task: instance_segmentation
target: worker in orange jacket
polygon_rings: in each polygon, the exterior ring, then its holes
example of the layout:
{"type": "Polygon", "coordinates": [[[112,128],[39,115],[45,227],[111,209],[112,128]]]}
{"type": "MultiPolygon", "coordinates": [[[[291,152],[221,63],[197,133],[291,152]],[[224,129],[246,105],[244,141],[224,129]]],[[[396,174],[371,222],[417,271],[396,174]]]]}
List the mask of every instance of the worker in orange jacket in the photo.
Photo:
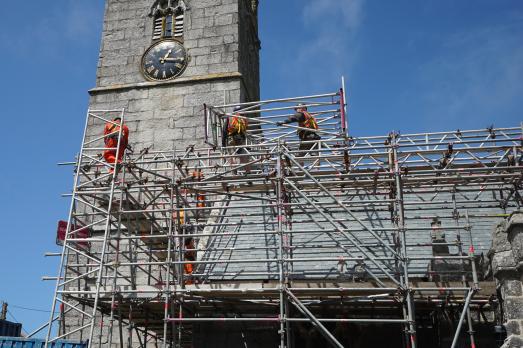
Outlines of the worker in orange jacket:
{"type": "MultiPolygon", "coordinates": [[[[243,146],[235,150],[232,151],[239,155],[239,163],[244,164],[249,162],[249,158],[246,156],[247,152],[245,148],[247,137],[248,119],[244,118],[241,112],[241,106],[236,106],[233,111],[233,115],[226,118],[224,124],[222,134],[222,147],[231,146],[243,146]]],[[[246,166],[244,171],[249,172],[250,170],[249,166],[246,166]]]]}
{"type": "MultiPolygon", "coordinates": [[[[297,130],[297,134],[300,140],[300,144],[299,149],[301,151],[301,155],[304,156],[316,144],[314,141],[320,140],[321,138],[317,133],[319,127],[317,122],[314,116],[309,113],[307,107],[302,104],[298,104],[295,108],[296,113],[288,117],[285,121],[282,121],[275,123],[279,126],[286,124],[297,122],[300,129],[297,130]]],[[[318,155],[315,153],[311,153],[311,155],[318,155]]]]}
{"type": "MultiPolygon", "coordinates": [[[[206,206],[206,198],[205,194],[201,192],[197,192],[196,195],[196,206],[199,208],[205,208],[206,206]]],[[[202,172],[201,168],[196,168],[192,173],[192,179],[199,182],[203,180],[204,179],[204,175],[202,172]]],[[[196,218],[198,219],[199,216],[201,212],[200,211],[196,211],[196,218]]]]}
{"type": "MultiPolygon", "coordinates": [[[[113,119],[113,122],[107,122],[104,128],[104,141],[106,149],[103,154],[104,158],[108,164],[115,165],[122,163],[122,161],[125,151],[129,145],[128,141],[129,137],[129,129],[125,124],[121,125],[121,117],[118,116],[113,119]],[[118,139],[120,132],[120,128],[122,134],[119,146],[119,151],[117,151],[118,143],[118,139]]],[[[109,169],[110,174],[114,171],[113,167],[109,169]]]]}
{"type": "MultiPolygon", "coordinates": [[[[184,247],[186,251],[184,253],[184,259],[186,262],[189,261],[196,261],[196,248],[194,238],[190,237],[184,239],[184,247]]],[[[188,279],[186,279],[185,284],[193,284],[194,280],[192,279],[192,275],[194,271],[194,264],[192,263],[185,263],[184,266],[184,272],[188,277],[188,279]]]]}
{"type": "Polygon", "coordinates": [[[282,121],[275,123],[279,126],[286,124],[297,122],[299,127],[304,129],[297,129],[297,135],[301,141],[320,140],[321,138],[317,133],[318,128],[319,130],[318,124],[314,116],[309,113],[307,107],[302,104],[298,104],[295,109],[296,113],[288,117],[285,121],[282,121]]]}
{"type": "MultiPolygon", "coordinates": [[[[183,238],[184,252],[184,261],[196,261],[196,246],[194,238],[190,236],[192,227],[188,218],[186,220],[185,211],[181,206],[178,206],[178,211],[173,212],[172,216],[174,221],[178,224],[179,228],[179,233],[188,236],[183,238]]],[[[194,284],[194,279],[193,281],[192,275],[194,271],[194,264],[189,262],[183,264],[183,270],[186,277],[184,283],[187,285],[194,284]]]]}
{"type": "Polygon", "coordinates": [[[225,117],[225,121],[222,134],[222,146],[240,146],[245,145],[246,141],[246,137],[248,124],[248,119],[239,116],[243,116],[240,111],[241,107],[236,106],[233,111],[233,115],[226,118],[225,117]]]}

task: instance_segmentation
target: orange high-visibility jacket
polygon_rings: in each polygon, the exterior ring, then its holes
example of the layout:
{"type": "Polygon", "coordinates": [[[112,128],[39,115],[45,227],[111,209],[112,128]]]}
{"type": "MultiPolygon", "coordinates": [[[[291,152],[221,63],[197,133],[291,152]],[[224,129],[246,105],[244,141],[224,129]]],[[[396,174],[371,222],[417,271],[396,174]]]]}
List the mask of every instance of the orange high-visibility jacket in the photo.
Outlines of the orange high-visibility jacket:
{"type": "Polygon", "coordinates": [[[304,120],[300,122],[299,123],[299,127],[300,127],[317,130],[318,129],[318,125],[315,119],[311,114],[306,111],[301,112],[304,116],[304,120]]]}
{"type": "MultiPolygon", "coordinates": [[[[191,250],[189,251],[185,251],[184,254],[184,260],[187,261],[195,261],[196,259],[196,252],[195,250],[191,250]]],[[[184,244],[185,249],[195,249],[196,247],[193,238],[186,238],[184,244]]],[[[191,263],[188,263],[184,264],[184,273],[187,274],[192,274],[194,270],[194,265],[191,263]]]]}
{"type": "Polygon", "coordinates": [[[172,217],[175,222],[178,221],[178,217],[179,217],[179,221],[181,225],[185,224],[185,214],[183,209],[182,209],[177,212],[173,212],[172,217]]]}
{"type": "Polygon", "coordinates": [[[204,194],[199,193],[199,194],[196,195],[197,202],[197,206],[198,208],[202,208],[206,206],[206,198],[204,194]]]}
{"type": "MultiPolygon", "coordinates": [[[[196,195],[197,203],[197,207],[205,207],[206,203],[206,198],[205,194],[201,193],[197,193],[196,195]]],[[[202,173],[201,169],[196,169],[196,170],[192,172],[192,176],[195,180],[200,181],[204,178],[204,174],[202,173]]]]}
{"type": "Polygon", "coordinates": [[[241,134],[245,134],[247,129],[248,123],[247,119],[238,117],[240,115],[235,115],[231,117],[230,117],[228,121],[228,125],[227,129],[228,135],[241,134]]]}
{"type": "MultiPolygon", "coordinates": [[[[105,146],[109,148],[116,148],[118,145],[118,137],[120,130],[120,125],[109,122],[105,126],[104,131],[105,139],[104,137],[105,146]],[[107,135],[112,134],[109,136],[107,135]]],[[[120,149],[124,149],[128,146],[129,131],[128,127],[124,123],[122,130],[122,137],[120,143],[120,149]]]]}

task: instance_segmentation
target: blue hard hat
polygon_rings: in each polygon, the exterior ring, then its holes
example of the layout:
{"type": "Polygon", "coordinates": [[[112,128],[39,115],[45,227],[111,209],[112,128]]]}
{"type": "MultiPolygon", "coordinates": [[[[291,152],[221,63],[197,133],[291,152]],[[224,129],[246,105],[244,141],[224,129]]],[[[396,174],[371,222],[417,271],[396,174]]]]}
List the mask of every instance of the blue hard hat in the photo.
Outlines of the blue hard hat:
{"type": "Polygon", "coordinates": [[[242,107],[240,106],[235,106],[233,109],[234,112],[236,112],[242,109],[242,107]]]}

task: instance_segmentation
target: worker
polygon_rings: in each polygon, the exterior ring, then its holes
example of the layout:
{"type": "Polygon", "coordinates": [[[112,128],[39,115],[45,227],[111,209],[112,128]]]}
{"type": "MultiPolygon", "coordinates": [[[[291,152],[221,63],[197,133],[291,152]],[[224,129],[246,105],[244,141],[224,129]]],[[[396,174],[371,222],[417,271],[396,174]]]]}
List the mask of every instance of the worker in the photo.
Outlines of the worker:
{"type": "MultiPolygon", "coordinates": [[[[231,146],[239,146],[238,150],[234,150],[234,153],[238,154],[240,164],[245,164],[249,162],[246,149],[245,148],[247,137],[248,120],[244,118],[242,113],[240,112],[241,108],[239,105],[233,108],[233,115],[226,117],[222,132],[222,147],[231,146]]],[[[249,166],[245,166],[246,173],[249,173],[249,166]]]]}
{"type": "MultiPolygon", "coordinates": [[[[128,141],[129,137],[129,129],[125,124],[121,128],[121,118],[122,117],[118,116],[113,119],[113,122],[107,122],[104,128],[104,141],[106,149],[103,155],[107,163],[112,165],[117,166],[121,163],[125,152],[129,145],[128,141]],[[118,139],[120,132],[121,129],[121,137],[119,146],[119,150],[117,152],[118,143],[118,139]]],[[[109,169],[110,174],[114,172],[114,166],[109,169]]]]}
{"type": "MultiPolygon", "coordinates": [[[[184,239],[184,246],[185,250],[184,255],[184,261],[196,261],[196,251],[195,242],[193,237],[189,237],[184,239]]],[[[187,277],[184,284],[188,285],[193,284],[194,280],[192,279],[192,275],[194,271],[194,263],[184,263],[184,273],[187,277]]]]}
{"type": "Polygon", "coordinates": [[[295,108],[295,114],[291,115],[284,121],[280,121],[276,123],[278,127],[287,124],[297,122],[300,129],[297,130],[297,134],[300,140],[300,144],[299,148],[301,156],[305,156],[313,147],[317,143],[313,142],[322,139],[317,133],[318,129],[319,129],[318,124],[314,116],[309,113],[306,106],[300,103],[295,108]]]}
{"type": "Polygon", "coordinates": [[[248,120],[246,118],[240,117],[244,115],[240,112],[241,108],[240,106],[236,106],[233,110],[233,115],[225,118],[225,122],[222,133],[222,147],[231,146],[240,146],[245,145],[246,141],[246,136],[248,124],[248,120]]]}
{"type": "MultiPolygon", "coordinates": [[[[175,211],[172,216],[175,222],[179,224],[178,233],[182,235],[190,235],[193,227],[186,218],[184,209],[180,206],[178,206],[178,211],[175,211]]],[[[190,261],[196,261],[196,250],[194,237],[186,236],[188,237],[183,237],[184,253],[183,252],[185,262],[190,261]]],[[[183,272],[186,276],[184,282],[187,286],[194,283],[192,276],[194,269],[194,263],[183,263],[183,272]]]]}
{"type": "MultiPolygon", "coordinates": [[[[195,205],[199,208],[204,208],[206,205],[206,198],[204,193],[200,192],[196,193],[196,198],[197,204],[195,205]]],[[[199,182],[203,180],[204,179],[204,175],[202,172],[201,168],[196,168],[192,173],[192,177],[194,181],[198,181],[199,182]]]]}

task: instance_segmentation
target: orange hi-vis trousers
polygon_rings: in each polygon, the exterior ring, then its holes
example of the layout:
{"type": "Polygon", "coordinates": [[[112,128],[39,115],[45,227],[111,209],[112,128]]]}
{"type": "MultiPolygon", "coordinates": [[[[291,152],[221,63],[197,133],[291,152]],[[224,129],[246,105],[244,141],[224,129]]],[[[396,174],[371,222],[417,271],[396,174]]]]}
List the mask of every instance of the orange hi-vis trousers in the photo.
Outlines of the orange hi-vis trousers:
{"type": "MultiPolygon", "coordinates": [[[[103,156],[107,163],[114,166],[118,163],[122,163],[123,156],[128,144],[129,130],[127,126],[123,125],[121,132],[121,139],[119,148],[118,146],[118,140],[116,135],[120,130],[120,126],[119,122],[108,122],[104,128],[104,141],[106,148],[112,148],[109,150],[105,150],[103,156]],[[116,158],[117,151],[116,150],[117,146],[119,149],[118,158],[116,158]]],[[[112,173],[114,171],[112,168],[108,171],[112,173]]]]}
{"type": "MultiPolygon", "coordinates": [[[[195,261],[196,259],[196,252],[193,250],[189,250],[191,251],[186,251],[184,254],[184,260],[187,261],[195,261]]],[[[190,263],[186,263],[185,265],[184,263],[184,273],[187,275],[192,275],[192,274],[194,270],[194,264],[190,263]]],[[[184,244],[186,249],[196,249],[195,248],[194,238],[187,238],[184,244]]],[[[190,279],[189,279],[184,283],[188,284],[192,284],[194,280],[190,279]]]]}
{"type": "MultiPolygon", "coordinates": [[[[104,153],[104,157],[105,161],[109,164],[114,165],[121,163],[124,155],[125,149],[121,149],[118,154],[118,158],[116,158],[116,150],[106,150],[104,153]]],[[[111,167],[108,171],[112,172],[115,170],[111,167]]]]}

